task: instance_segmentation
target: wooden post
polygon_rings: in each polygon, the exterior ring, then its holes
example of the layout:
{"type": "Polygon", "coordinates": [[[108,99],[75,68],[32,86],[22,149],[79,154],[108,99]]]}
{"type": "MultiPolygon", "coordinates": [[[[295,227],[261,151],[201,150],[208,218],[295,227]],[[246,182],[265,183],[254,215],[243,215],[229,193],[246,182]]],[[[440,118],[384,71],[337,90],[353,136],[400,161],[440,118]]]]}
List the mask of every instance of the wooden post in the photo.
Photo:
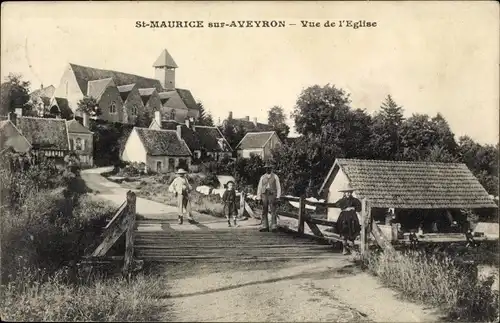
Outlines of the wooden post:
{"type": "Polygon", "coordinates": [[[303,195],[301,195],[300,198],[299,202],[298,225],[298,233],[303,235],[304,231],[305,213],[305,200],[303,195]]]}
{"type": "Polygon", "coordinates": [[[239,216],[242,217],[244,216],[245,210],[245,193],[242,191],[241,190],[240,197],[240,205],[239,216]]]}
{"type": "Polygon", "coordinates": [[[134,233],[136,213],[136,195],[133,191],[128,191],[126,196],[127,200],[127,215],[128,219],[126,235],[126,243],[124,261],[124,265],[122,273],[125,278],[129,279],[133,263],[133,255],[134,233]]]}
{"type": "Polygon", "coordinates": [[[361,257],[363,258],[367,256],[368,236],[367,238],[368,232],[368,223],[369,212],[367,203],[366,198],[362,199],[361,221],[361,247],[360,245],[361,257]]]}

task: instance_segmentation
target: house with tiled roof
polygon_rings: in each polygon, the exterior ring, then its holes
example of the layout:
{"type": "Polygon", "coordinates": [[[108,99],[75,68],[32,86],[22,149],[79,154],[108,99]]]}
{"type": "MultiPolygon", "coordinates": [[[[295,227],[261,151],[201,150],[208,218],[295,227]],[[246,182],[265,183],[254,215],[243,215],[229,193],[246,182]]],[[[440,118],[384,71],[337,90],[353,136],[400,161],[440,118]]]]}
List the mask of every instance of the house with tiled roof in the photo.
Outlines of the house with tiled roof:
{"type": "Polygon", "coordinates": [[[232,110],[230,111],[227,119],[223,120],[221,125],[225,128],[231,126],[236,133],[241,127],[245,132],[254,132],[273,131],[273,129],[270,125],[263,123],[257,121],[257,117],[250,120],[250,115],[243,118],[233,118],[232,110]]]}
{"type": "Polygon", "coordinates": [[[100,110],[102,114],[95,117],[105,121],[134,124],[135,120],[134,115],[144,112],[151,114],[155,111],[162,110],[166,113],[176,115],[175,119],[182,122],[189,115],[195,119],[199,117],[199,110],[193,97],[189,90],[177,88],[175,82],[175,71],[178,67],[167,50],[163,50],[154,64],[155,72],[155,78],[149,78],[127,73],[84,66],[70,63],[64,72],[59,85],[54,92],[54,102],[61,98],[67,99],[67,105],[74,115],[80,116],[78,109],[78,102],[86,96],[96,96],[100,110]],[[141,99],[142,105],[138,103],[138,95],[141,99]]]}
{"type": "Polygon", "coordinates": [[[51,104],[51,98],[54,96],[55,88],[53,85],[47,87],[43,87],[43,83],[40,88],[36,90],[29,94],[30,100],[29,98],[28,104],[30,104],[38,114],[40,116],[46,116],[46,114],[50,114],[51,104]]]}
{"type": "Polygon", "coordinates": [[[20,116],[13,112],[10,112],[7,120],[12,126],[5,124],[6,127],[14,128],[19,131],[13,131],[5,132],[4,144],[14,141],[19,143],[23,141],[19,137],[19,133],[24,137],[29,144],[31,149],[37,154],[50,158],[61,159],[71,152],[75,152],[79,157],[82,165],[93,166],[93,133],[86,127],[75,120],[68,120],[57,118],[44,118],[20,116]]]}
{"type": "Polygon", "coordinates": [[[231,146],[217,127],[196,125],[194,118],[189,118],[183,123],[176,122],[175,120],[167,120],[160,118],[161,114],[157,112],[149,128],[152,129],[175,130],[178,134],[178,136],[184,140],[189,148],[195,160],[205,159],[206,157],[219,160],[225,157],[232,157],[232,150],[231,146]]]}
{"type": "MultiPolygon", "coordinates": [[[[359,199],[365,199],[373,214],[382,209],[393,209],[396,215],[401,214],[415,216],[430,210],[448,210],[497,208],[496,204],[465,164],[455,163],[418,162],[347,159],[338,158],[334,163],[319,190],[319,194],[332,204],[342,198],[342,193],[338,190],[349,184],[354,190],[353,195],[359,199]],[[409,213],[408,210],[417,210],[417,213],[409,213]]],[[[340,213],[340,208],[328,208],[328,220],[336,221],[340,213]]],[[[452,212],[445,212],[448,216],[452,212]]]]}
{"type": "Polygon", "coordinates": [[[272,157],[272,150],[282,145],[282,142],[278,136],[275,131],[269,131],[265,132],[250,132],[246,133],[236,148],[239,157],[245,158],[249,158],[253,155],[259,155],[263,160],[267,160],[272,157]]]}
{"type": "Polygon", "coordinates": [[[140,163],[144,163],[149,169],[155,172],[162,173],[172,172],[181,167],[189,167],[191,164],[191,152],[185,142],[178,135],[177,130],[158,130],[146,128],[134,127],[126,141],[121,157],[123,161],[140,163]]]}

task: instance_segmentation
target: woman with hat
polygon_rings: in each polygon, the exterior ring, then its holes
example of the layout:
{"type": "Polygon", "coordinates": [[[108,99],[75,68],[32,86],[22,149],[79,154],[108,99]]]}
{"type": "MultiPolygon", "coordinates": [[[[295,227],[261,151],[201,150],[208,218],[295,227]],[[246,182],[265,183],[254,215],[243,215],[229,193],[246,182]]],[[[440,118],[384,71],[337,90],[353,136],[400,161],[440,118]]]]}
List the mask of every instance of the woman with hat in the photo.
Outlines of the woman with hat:
{"type": "Polygon", "coordinates": [[[169,187],[168,191],[174,193],[177,198],[178,207],[179,211],[179,224],[183,224],[183,219],[184,211],[188,212],[188,221],[191,223],[195,222],[192,216],[191,209],[191,205],[189,199],[189,194],[193,187],[190,185],[186,176],[187,172],[180,167],[176,173],[178,176],[173,181],[169,187]]]}
{"type": "Polygon", "coordinates": [[[337,234],[338,232],[343,239],[343,254],[345,255],[349,253],[348,239],[354,246],[354,241],[358,234],[360,233],[361,229],[358,217],[356,212],[361,212],[361,201],[352,195],[354,189],[348,184],[338,191],[344,193],[344,195],[341,199],[334,203],[334,207],[338,207],[342,210],[336,223],[337,234]]]}

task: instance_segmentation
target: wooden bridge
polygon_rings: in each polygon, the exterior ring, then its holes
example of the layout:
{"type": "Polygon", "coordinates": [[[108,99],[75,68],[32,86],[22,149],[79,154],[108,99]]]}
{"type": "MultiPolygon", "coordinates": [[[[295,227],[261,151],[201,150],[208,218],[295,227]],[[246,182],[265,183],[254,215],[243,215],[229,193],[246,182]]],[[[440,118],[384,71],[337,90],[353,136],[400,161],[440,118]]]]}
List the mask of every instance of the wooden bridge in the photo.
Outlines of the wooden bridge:
{"type": "MultiPolygon", "coordinates": [[[[278,232],[259,232],[256,227],[192,230],[164,230],[160,220],[136,220],[136,197],[134,192],[128,191],[125,201],[105,228],[102,235],[103,239],[96,249],[81,262],[89,268],[98,263],[107,263],[115,261],[123,262],[122,274],[126,277],[130,277],[131,273],[142,268],[144,261],[163,262],[213,262],[276,261],[341,257],[333,245],[340,241],[340,237],[334,233],[325,234],[324,227],[334,227],[336,222],[313,218],[305,210],[307,204],[315,206],[332,207],[329,203],[308,201],[302,197],[286,197],[285,200],[299,202],[299,209],[297,214],[289,212],[280,212],[278,216],[295,220],[296,228],[291,229],[282,223],[278,232]],[[124,256],[107,256],[110,249],[124,234],[126,243],[124,256]],[[159,226],[160,230],[140,230],[151,225],[159,226]]],[[[400,239],[394,235],[388,238],[377,224],[373,222],[370,213],[370,208],[366,200],[362,200],[360,253],[363,258],[371,242],[386,250],[394,250],[393,243],[415,243],[415,238],[406,236],[400,239]]],[[[256,217],[242,195],[239,213],[248,212],[251,216],[256,217]]],[[[461,234],[459,238],[454,238],[450,241],[467,240],[474,242],[472,238],[461,234]]]]}

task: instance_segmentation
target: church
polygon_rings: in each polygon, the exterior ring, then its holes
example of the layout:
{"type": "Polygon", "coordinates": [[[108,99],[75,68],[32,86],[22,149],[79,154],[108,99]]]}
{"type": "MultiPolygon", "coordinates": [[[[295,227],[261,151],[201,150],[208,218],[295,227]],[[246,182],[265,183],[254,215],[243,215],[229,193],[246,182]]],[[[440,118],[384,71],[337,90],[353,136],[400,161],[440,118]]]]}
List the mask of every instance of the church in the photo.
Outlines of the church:
{"type": "Polygon", "coordinates": [[[85,117],[78,109],[78,102],[85,97],[92,97],[96,101],[98,113],[95,118],[105,121],[128,124],[136,124],[137,119],[144,115],[152,118],[157,110],[166,119],[183,122],[187,119],[198,119],[200,112],[194,98],[189,90],[177,88],[175,82],[175,73],[178,66],[168,51],[164,49],[154,63],[155,78],[151,78],[110,70],[99,69],[70,63],[64,72],[60,82],[50,99],[50,114],[67,119],[74,117],[85,117]]]}

